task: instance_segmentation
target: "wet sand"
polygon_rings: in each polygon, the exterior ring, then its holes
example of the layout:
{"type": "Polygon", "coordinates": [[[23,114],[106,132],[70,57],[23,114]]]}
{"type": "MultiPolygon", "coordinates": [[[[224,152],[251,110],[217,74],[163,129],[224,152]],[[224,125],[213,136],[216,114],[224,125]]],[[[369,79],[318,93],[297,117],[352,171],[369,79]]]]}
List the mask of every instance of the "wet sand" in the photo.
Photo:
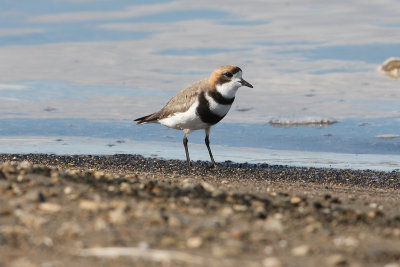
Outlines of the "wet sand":
{"type": "Polygon", "coordinates": [[[370,266],[400,266],[400,171],[387,172],[300,168],[281,166],[238,164],[230,162],[220,163],[217,169],[210,169],[208,162],[194,162],[193,168],[187,168],[184,162],[173,160],[147,159],[137,155],[93,156],[65,156],[30,154],[26,155],[0,155],[0,266],[145,266],[370,266]]]}

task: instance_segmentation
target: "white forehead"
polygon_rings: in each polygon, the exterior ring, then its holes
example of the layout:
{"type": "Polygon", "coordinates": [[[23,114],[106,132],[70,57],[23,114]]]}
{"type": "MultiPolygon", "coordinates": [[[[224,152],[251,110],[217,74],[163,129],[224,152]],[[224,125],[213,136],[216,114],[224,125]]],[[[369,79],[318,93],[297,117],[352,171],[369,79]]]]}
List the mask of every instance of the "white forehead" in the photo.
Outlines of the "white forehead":
{"type": "Polygon", "coordinates": [[[234,77],[241,78],[242,78],[242,72],[240,69],[238,72],[234,74],[234,77]]]}

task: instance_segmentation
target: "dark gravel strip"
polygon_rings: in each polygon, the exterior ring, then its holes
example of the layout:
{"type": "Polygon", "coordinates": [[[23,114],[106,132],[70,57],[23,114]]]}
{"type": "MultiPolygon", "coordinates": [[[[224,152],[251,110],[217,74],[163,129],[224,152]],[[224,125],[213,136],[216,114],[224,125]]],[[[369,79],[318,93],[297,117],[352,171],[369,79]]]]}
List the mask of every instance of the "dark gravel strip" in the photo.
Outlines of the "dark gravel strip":
{"type": "Polygon", "coordinates": [[[230,162],[219,163],[217,169],[211,169],[208,162],[200,161],[194,162],[193,167],[189,169],[184,162],[177,160],[167,160],[152,158],[145,158],[140,155],[134,155],[118,154],[111,156],[99,156],[83,155],[63,156],[43,154],[0,154],[0,162],[11,161],[22,161],[26,160],[34,164],[42,164],[48,166],[55,166],[63,168],[73,167],[76,168],[90,168],[100,170],[105,169],[117,172],[147,172],[169,174],[201,176],[205,177],[210,176],[218,178],[227,178],[231,177],[244,179],[267,180],[274,182],[287,182],[314,183],[332,186],[333,185],[341,185],[354,186],[368,188],[383,188],[400,189],[400,171],[385,172],[369,170],[362,170],[311,168],[306,168],[261,164],[236,163],[230,162]]]}

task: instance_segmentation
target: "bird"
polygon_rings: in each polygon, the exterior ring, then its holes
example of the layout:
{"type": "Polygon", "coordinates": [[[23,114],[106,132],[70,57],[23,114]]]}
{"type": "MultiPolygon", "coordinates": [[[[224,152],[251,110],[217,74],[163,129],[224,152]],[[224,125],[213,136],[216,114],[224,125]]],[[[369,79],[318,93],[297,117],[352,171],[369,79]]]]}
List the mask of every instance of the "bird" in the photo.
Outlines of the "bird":
{"type": "Polygon", "coordinates": [[[190,168],[191,164],[188,147],[188,136],[192,131],[205,129],[205,143],[207,147],[213,168],[217,167],[210,147],[209,135],[211,127],[223,119],[227,114],[231,107],[238,89],[242,86],[253,88],[251,84],[242,78],[242,70],[238,66],[228,65],[224,65],[215,69],[208,78],[196,82],[180,91],[168,101],[162,109],[154,113],[135,119],[138,125],[149,123],[158,123],[171,128],[184,131],[183,143],[185,150],[187,164],[190,168]]]}

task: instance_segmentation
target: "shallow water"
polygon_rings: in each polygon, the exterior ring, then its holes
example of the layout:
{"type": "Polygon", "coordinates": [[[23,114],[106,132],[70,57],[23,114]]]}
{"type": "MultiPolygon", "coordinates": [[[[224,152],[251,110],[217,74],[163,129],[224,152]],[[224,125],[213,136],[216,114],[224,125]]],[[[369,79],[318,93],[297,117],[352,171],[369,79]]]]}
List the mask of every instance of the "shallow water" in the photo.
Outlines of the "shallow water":
{"type": "MultiPolygon", "coordinates": [[[[0,13],[0,136],[0,149],[2,153],[28,153],[91,154],[140,153],[150,156],[185,159],[181,141],[183,133],[158,125],[136,126],[132,120],[158,109],[179,90],[197,80],[207,77],[214,68],[224,64],[237,64],[243,69],[245,79],[254,85],[253,89],[241,87],[229,115],[211,131],[211,143],[217,161],[229,160],[305,166],[392,170],[397,168],[400,161],[400,109],[399,100],[400,80],[387,77],[376,70],[388,57],[400,57],[400,43],[400,2],[395,0],[367,2],[339,1],[324,3],[317,1],[276,2],[272,1],[228,1],[216,7],[214,1],[111,1],[92,0],[26,1],[3,1],[0,13]],[[336,123],[320,126],[319,121],[336,123]]],[[[191,154],[193,160],[208,159],[203,132],[190,134],[191,154]]]]}

